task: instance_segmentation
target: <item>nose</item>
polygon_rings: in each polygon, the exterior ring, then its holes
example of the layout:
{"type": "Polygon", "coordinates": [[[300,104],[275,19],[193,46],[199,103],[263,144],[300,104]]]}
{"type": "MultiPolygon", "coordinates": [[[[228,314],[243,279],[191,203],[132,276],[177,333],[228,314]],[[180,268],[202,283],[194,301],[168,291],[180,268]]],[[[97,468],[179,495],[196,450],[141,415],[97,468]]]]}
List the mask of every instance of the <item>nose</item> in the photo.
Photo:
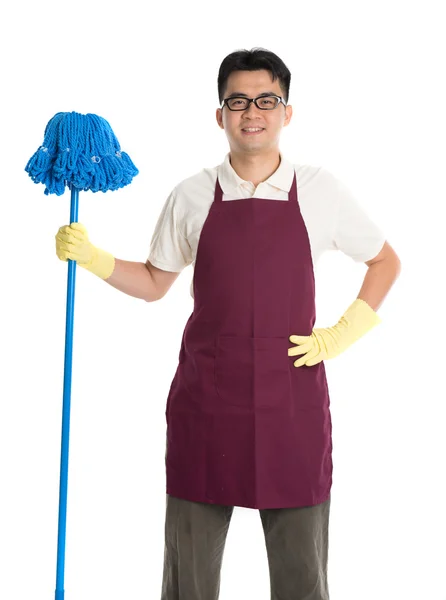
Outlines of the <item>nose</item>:
{"type": "Polygon", "coordinates": [[[243,111],[244,113],[244,117],[250,119],[255,119],[259,117],[260,117],[260,112],[264,112],[256,106],[255,106],[254,102],[250,102],[249,106],[243,111]]]}
{"type": "Polygon", "coordinates": [[[245,113],[249,113],[253,112],[255,113],[260,111],[262,109],[260,109],[255,105],[254,101],[251,101],[248,106],[245,110],[245,113]]]}

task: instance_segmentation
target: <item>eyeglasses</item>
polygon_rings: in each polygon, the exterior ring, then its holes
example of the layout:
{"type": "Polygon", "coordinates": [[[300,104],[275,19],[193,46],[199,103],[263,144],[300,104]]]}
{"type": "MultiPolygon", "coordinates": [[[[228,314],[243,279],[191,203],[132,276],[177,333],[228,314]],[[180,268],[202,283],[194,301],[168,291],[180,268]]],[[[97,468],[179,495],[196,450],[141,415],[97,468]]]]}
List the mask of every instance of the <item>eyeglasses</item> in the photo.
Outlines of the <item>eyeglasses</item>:
{"type": "Polygon", "coordinates": [[[221,105],[221,109],[226,105],[230,111],[242,111],[247,109],[252,101],[260,110],[273,110],[282,102],[286,106],[285,102],[280,96],[272,95],[266,96],[259,96],[255,98],[237,97],[232,97],[224,99],[221,105]]]}

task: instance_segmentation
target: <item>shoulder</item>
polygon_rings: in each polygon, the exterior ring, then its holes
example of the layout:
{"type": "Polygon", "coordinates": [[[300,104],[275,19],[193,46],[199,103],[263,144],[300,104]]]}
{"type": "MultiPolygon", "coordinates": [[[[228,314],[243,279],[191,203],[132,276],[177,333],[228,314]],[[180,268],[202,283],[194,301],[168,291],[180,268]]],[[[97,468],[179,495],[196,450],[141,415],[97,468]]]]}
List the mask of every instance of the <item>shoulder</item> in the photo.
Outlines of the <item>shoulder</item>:
{"type": "Polygon", "coordinates": [[[196,193],[197,189],[203,188],[207,190],[213,191],[217,176],[217,171],[218,167],[212,167],[210,168],[204,168],[182,180],[176,185],[174,191],[178,197],[186,197],[196,193]]]}
{"type": "Polygon", "coordinates": [[[215,184],[217,176],[217,167],[210,168],[204,168],[197,172],[179,181],[171,193],[173,196],[174,209],[182,229],[186,232],[196,227],[197,216],[202,214],[205,209],[211,205],[214,195],[215,184]]]}
{"type": "Polygon", "coordinates": [[[320,165],[303,165],[297,164],[295,165],[297,183],[299,195],[299,200],[305,205],[310,205],[324,211],[329,211],[338,210],[342,206],[357,204],[356,199],[352,191],[344,182],[330,170],[320,165]]]}
{"type": "Polygon", "coordinates": [[[321,165],[306,164],[296,163],[292,163],[294,170],[296,174],[296,180],[298,187],[304,187],[311,183],[315,181],[319,178],[319,174],[322,169],[321,165]]]}
{"type": "Polygon", "coordinates": [[[292,163],[296,174],[296,180],[299,203],[304,214],[308,217],[315,215],[322,219],[326,218],[331,219],[338,203],[339,187],[340,183],[332,173],[321,165],[310,164],[292,163]]]}
{"type": "Polygon", "coordinates": [[[164,210],[183,237],[187,239],[191,233],[201,226],[214,197],[215,182],[217,175],[217,167],[211,168],[204,168],[197,172],[180,180],[171,191],[166,201],[164,210]]]}
{"type": "Polygon", "coordinates": [[[326,168],[320,165],[308,164],[293,163],[293,165],[296,175],[297,186],[308,191],[332,191],[338,188],[339,185],[342,185],[339,179],[335,177],[333,173],[326,168]]]}

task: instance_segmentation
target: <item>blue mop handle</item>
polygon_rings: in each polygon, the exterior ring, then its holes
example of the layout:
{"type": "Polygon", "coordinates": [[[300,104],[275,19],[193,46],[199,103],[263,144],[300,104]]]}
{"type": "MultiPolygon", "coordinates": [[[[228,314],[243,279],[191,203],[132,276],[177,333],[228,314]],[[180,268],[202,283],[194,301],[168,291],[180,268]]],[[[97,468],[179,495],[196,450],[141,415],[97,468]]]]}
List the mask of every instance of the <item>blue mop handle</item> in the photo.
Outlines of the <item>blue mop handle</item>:
{"type": "MultiPolygon", "coordinates": [[[[59,507],[57,562],[57,570],[55,600],[64,600],[64,577],[67,495],[69,441],[72,364],[73,330],[76,272],[76,261],[68,259],[68,272],[66,318],[65,349],[63,398],[62,430],[60,474],[59,507]]],[[[78,205],[79,191],[72,186],[71,193],[70,224],[78,221],[78,205]]]]}

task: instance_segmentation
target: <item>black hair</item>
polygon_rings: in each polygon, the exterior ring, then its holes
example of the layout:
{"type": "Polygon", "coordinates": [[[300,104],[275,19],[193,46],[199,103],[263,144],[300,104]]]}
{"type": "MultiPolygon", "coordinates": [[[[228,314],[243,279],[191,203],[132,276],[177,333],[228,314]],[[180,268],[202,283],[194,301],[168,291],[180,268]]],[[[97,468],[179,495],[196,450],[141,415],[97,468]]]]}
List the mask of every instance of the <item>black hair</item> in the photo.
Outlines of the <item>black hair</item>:
{"type": "Polygon", "coordinates": [[[256,47],[250,50],[243,49],[233,52],[225,57],[220,66],[218,76],[218,87],[219,105],[223,100],[229,76],[233,71],[241,70],[244,71],[253,71],[267,69],[271,74],[273,82],[278,78],[280,87],[282,91],[285,103],[288,103],[291,74],[289,70],[281,59],[274,53],[265,49],[256,47]]]}

